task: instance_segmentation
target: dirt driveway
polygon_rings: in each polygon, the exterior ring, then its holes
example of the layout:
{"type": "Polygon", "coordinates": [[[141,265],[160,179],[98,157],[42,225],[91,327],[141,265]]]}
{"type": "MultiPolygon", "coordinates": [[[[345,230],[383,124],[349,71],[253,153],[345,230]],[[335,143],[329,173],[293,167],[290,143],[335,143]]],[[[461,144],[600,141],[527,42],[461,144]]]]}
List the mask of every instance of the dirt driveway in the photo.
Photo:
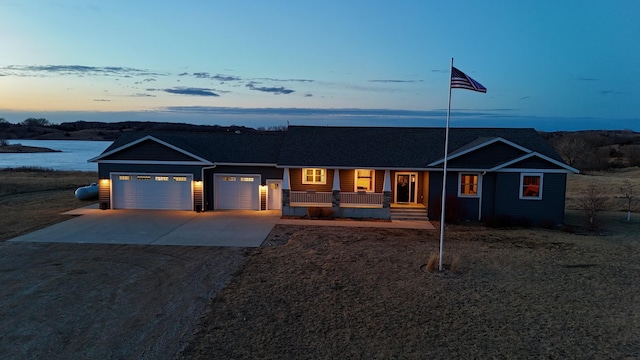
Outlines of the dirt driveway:
{"type": "Polygon", "coordinates": [[[235,271],[240,268],[249,252],[246,248],[212,247],[22,243],[2,242],[0,248],[0,350],[3,358],[20,359],[80,358],[107,359],[174,359],[191,335],[195,325],[213,296],[219,292],[235,271]]]}

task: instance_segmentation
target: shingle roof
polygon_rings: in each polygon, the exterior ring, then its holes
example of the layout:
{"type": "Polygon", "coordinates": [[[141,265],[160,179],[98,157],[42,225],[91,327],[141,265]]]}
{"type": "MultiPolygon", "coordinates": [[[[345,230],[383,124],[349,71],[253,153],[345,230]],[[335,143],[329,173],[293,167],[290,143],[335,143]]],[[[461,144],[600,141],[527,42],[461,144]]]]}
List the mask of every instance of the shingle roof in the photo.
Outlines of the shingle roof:
{"type": "MultiPolygon", "coordinates": [[[[142,133],[125,133],[102,153],[107,153],[149,135],[210,161],[220,163],[237,163],[276,164],[282,167],[348,167],[422,169],[427,168],[429,164],[442,158],[444,147],[445,128],[370,127],[330,127],[290,126],[286,132],[228,133],[168,133],[164,132],[142,133]]],[[[561,162],[562,160],[549,144],[532,128],[450,128],[449,154],[454,154],[499,137],[561,162]]]]}
{"type": "Polygon", "coordinates": [[[146,136],[150,136],[180,148],[188,152],[213,162],[224,163],[250,163],[275,164],[278,158],[284,133],[278,132],[240,133],[188,133],[178,132],[174,133],[160,132],[125,133],[103,152],[103,154],[128,144],[146,136]]]}
{"type": "MultiPolygon", "coordinates": [[[[411,169],[426,168],[428,164],[442,158],[444,149],[445,128],[439,128],[339,127],[319,127],[289,126],[278,162],[278,166],[307,166],[340,167],[345,166],[406,168],[411,169]]],[[[524,147],[560,161],[562,160],[549,144],[532,129],[492,128],[450,128],[449,154],[477,145],[483,140],[500,137],[524,147]]]]}

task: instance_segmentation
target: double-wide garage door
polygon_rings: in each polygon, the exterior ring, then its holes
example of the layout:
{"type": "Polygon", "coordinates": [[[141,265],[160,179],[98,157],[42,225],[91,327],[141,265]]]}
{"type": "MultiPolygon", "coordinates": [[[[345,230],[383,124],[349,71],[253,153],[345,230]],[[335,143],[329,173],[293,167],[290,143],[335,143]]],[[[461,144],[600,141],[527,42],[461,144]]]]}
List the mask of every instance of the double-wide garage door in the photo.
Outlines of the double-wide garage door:
{"type": "Polygon", "coordinates": [[[193,175],[189,174],[111,174],[112,208],[117,209],[154,209],[177,210],[193,210],[193,192],[192,187],[193,179],[193,175]]]}
{"type": "Polygon", "coordinates": [[[217,174],[214,178],[215,198],[215,209],[232,209],[259,210],[259,192],[260,176],[248,175],[221,175],[217,174]]]}

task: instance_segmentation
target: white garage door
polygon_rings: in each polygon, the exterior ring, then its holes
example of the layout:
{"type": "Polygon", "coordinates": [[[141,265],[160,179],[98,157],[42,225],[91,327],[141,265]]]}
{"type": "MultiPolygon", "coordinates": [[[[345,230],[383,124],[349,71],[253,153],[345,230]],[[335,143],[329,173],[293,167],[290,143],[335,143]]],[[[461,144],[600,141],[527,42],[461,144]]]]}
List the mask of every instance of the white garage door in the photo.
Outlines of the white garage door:
{"type": "Polygon", "coordinates": [[[155,209],[178,210],[193,210],[192,183],[193,175],[189,174],[111,174],[112,192],[112,208],[117,209],[155,209]]]}
{"type": "Polygon", "coordinates": [[[215,197],[216,209],[236,209],[259,210],[259,194],[260,176],[246,175],[215,175],[215,197]]]}

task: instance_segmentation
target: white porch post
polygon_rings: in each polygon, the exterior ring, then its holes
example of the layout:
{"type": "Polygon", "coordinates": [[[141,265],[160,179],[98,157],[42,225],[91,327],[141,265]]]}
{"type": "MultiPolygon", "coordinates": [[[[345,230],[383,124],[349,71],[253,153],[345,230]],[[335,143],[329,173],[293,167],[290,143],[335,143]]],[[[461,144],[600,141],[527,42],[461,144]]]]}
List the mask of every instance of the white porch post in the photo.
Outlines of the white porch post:
{"type": "Polygon", "coordinates": [[[282,189],[285,190],[290,190],[289,170],[289,168],[284,168],[283,177],[283,184],[282,189]]]}
{"type": "Polygon", "coordinates": [[[333,178],[333,186],[332,190],[335,191],[340,191],[340,182],[339,169],[334,169],[333,178]]]}
{"type": "Polygon", "coordinates": [[[383,188],[383,192],[391,192],[391,185],[390,174],[390,170],[385,170],[384,177],[383,188]]]}

